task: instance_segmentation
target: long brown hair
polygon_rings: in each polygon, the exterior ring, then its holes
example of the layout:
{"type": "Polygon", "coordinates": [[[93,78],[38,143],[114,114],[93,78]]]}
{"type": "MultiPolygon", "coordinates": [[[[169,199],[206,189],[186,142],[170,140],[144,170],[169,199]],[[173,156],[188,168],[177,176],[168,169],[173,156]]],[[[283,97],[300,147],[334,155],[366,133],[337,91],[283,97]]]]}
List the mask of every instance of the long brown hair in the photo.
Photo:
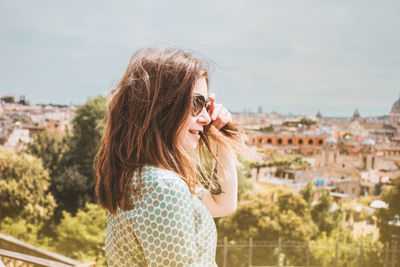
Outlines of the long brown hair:
{"type": "MultiPolygon", "coordinates": [[[[123,77],[112,94],[105,119],[105,127],[95,162],[96,180],[96,191],[99,200],[99,204],[113,213],[119,207],[125,210],[133,208],[129,200],[129,194],[132,190],[131,181],[133,173],[145,165],[157,166],[177,173],[187,184],[193,194],[196,186],[196,178],[198,170],[204,172],[204,167],[197,168],[188,154],[177,145],[177,137],[180,129],[190,112],[193,88],[197,79],[204,76],[208,82],[207,62],[198,59],[179,49],[167,49],[163,50],[143,49],[134,54],[123,77]]],[[[218,145],[240,144],[239,134],[236,128],[228,124],[221,132],[209,126],[205,128],[200,141],[199,148],[203,157],[207,150],[216,159],[215,149],[211,149],[211,143],[218,145]]]]}

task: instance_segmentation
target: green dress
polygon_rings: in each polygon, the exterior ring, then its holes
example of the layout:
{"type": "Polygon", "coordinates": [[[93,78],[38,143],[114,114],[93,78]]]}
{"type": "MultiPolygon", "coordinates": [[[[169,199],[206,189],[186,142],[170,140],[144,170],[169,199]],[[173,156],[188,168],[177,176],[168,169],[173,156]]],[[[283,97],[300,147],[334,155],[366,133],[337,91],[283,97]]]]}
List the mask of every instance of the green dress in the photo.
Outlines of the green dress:
{"type": "MultiPolygon", "coordinates": [[[[130,197],[133,202],[133,209],[128,211],[119,210],[114,214],[108,214],[105,244],[105,250],[108,266],[196,266],[201,267],[216,266],[215,259],[217,236],[215,224],[209,212],[198,196],[192,195],[186,183],[176,174],[170,171],[146,165],[142,170],[142,183],[144,188],[139,190],[143,195],[130,197]]],[[[132,179],[133,188],[138,187],[138,176],[136,172],[132,179]]]]}

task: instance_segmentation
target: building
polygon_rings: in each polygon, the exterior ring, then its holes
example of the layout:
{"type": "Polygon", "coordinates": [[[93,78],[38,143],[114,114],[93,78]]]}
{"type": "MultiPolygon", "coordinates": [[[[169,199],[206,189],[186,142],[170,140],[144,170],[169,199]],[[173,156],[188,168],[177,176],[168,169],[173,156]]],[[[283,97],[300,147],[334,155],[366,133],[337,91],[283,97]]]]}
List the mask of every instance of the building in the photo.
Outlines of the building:
{"type": "Polygon", "coordinates": [[[399,99],[393,104],[388,118],[389,124],[396,128],[397,130],[397,137],[400,137],[400,96],[399,99]]]}
{"type": "Polygon", "coordinates": [[[307,156],[321,155],[322,151],[325,144],[325,139],[329,136],[325,135],[309,135],[298,133],[272,133],[270,134],[266,134],[254,135],[248,136],[247,144],[251,146],[255,146],[264,148],[268,152],[278,151],[284,154],[299,154],[307,156]]]}
{"type": "Polygon", "coordinates": [[[352,120],[355,121],[360,119],[360,115],[358,111],[358,110],[357,108],[353,114],[352,120]]]}

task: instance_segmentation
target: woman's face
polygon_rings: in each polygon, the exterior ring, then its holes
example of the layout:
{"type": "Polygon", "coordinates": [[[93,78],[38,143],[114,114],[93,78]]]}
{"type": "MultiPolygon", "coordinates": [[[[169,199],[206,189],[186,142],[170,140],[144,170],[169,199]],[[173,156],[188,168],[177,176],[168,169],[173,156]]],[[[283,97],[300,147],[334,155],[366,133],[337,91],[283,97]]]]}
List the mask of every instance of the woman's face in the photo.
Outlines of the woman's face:
{"type": "MultiPolygon", "coordinates": [[[[192,151],[196,149],[200,136],[199,132],[203,131],[203,127],[211,122],[211,119],[206,108],[202,108],[201,112],[197,115],[190,113],[187,118],[182,127],[180,132],[178,134],[178,142],[184,149],[188,151],[192,151]]],[[[196,96],[203,96],[208,101],[208,89],[206,80],[203,76],[196,81],[192,94],[192,98],[196,96]]]]}

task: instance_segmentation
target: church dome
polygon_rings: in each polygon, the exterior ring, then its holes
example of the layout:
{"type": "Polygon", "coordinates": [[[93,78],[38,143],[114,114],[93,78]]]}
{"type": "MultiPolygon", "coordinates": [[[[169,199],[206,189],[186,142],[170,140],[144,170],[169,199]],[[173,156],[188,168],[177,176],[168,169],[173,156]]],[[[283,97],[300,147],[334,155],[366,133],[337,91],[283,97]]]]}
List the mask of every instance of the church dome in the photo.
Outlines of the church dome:
{"type": "Polygon", "coordinates": [[[336,144],[337,142],[337,141],[332,134],[330,137],[326,139],[326,143],[331,143],[336,144]]]}
{"type": "Polygon", "coordinates": [[[400,114],[400,96],[399,98],[392,106],[391,113],[395,113],[400,114]]]}
{"type": "Polygon", "coordinates": [[[352,116],[353,120],[356,120],[360,118],[360,112],[359,114],[358,110],[357,108],[353,114],[353,118],[352,116]]]}
{"type": "Polygon", "coordinates": [[[371,138],[369,137],[363,141],[362,144],[363,145],[368,145],[373,146],[375,145],[375,141],[371,138]]]}

